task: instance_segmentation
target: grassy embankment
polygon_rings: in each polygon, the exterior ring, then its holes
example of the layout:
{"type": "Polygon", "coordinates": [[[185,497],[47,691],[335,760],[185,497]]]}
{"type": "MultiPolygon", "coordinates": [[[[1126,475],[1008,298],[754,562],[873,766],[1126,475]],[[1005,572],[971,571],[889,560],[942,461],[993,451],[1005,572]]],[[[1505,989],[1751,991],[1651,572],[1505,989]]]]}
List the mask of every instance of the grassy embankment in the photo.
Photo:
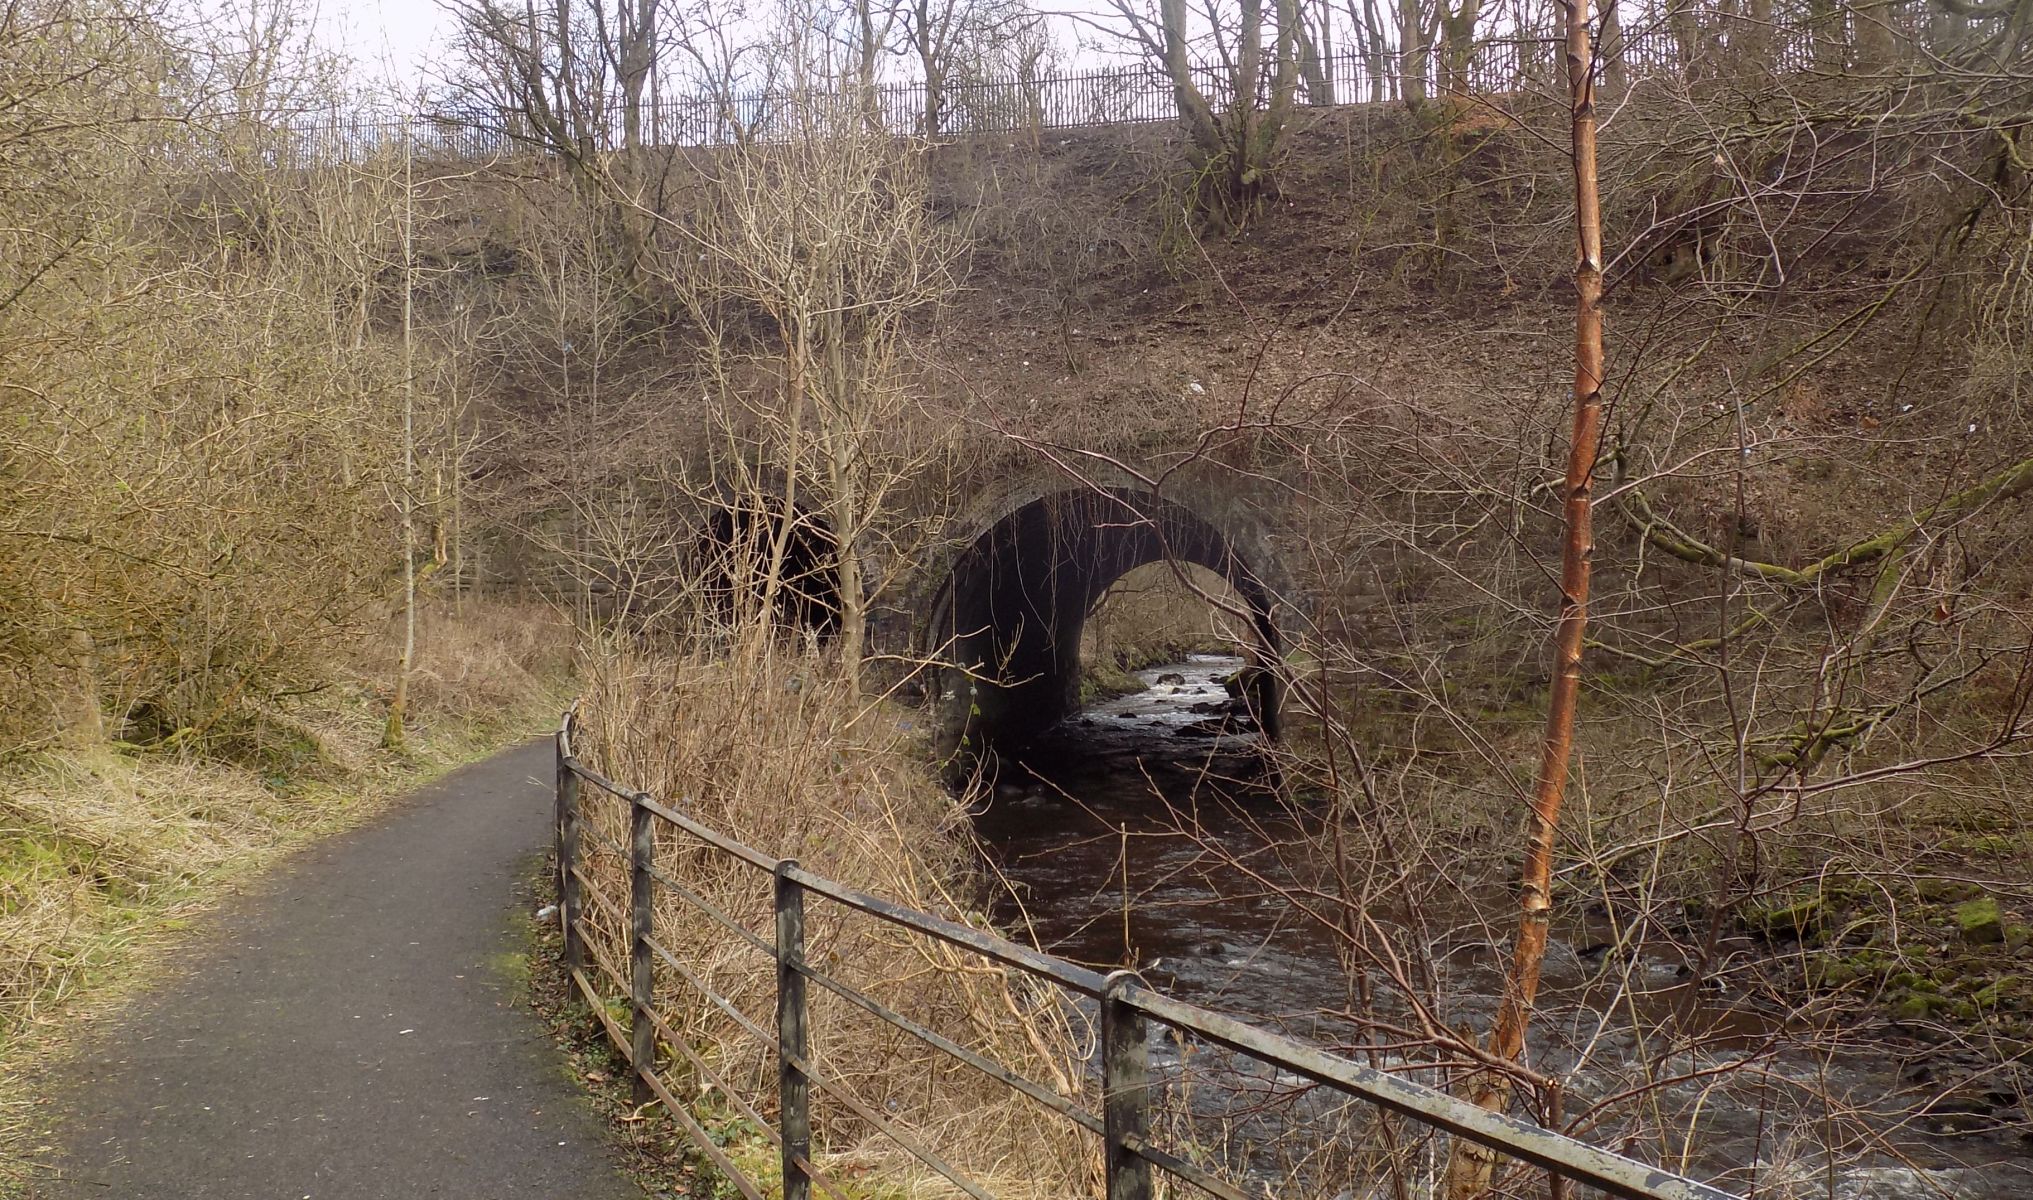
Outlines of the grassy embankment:
{"type": "MultiPolygon", "coordinates": [[[[978,866],[965,801],[940,783],[923,726],[923,715],[855,692],[828,658],[778,645],[729,655],[616,653],[590,667],[580,754],[614,777],[678,804],[699,820],[770,855],[795,858],[808,869],[891,900],[984,927],[992,885],[978,866]]],[[[815,1064],[836,1088],[910,1133],[1000,1196],[1082,1195],[1099,1166],[1090,1145],[1028,1100],[907,1038],[845,1001],[814,987],[811,998],[815,1064]]],[[[993,963],[817,900],[807,907],[807,951],[827,971],[899,1013],[1071,1097],[1092,1087],[1079,1068],[1083,1022],[1054,992],[993,963]]],[[[720,1140],[731,1159],[768,1191],[776,1175],[775,1153],[742,1105],[767,1115],[773,1108],[777,1060],[768,1048],[674,978],[660,981],[665,1016],[725,1086],[710,1086],[682,1062],[670,1069],[676,1094],[697,1097],[694,1115],[720,1140]]],[[[743,1012],[768,1013],[774,1008],[774,965],[667,890],[659,896],[655,936],[743,1012]]],[[[816,1158],[850,1196],[922,1195],[935,1178],[849,1108],[815,1093],[816,1158]]],[[[659,842],[660,865],[735,918],[767,937],[771,911],[769,878],[674,834],[659,842]]],[[[626,902],[626,864],[601,847],[626,842],[626,812],[595,795],[586,812],[599,835],[586,840],[588,874],[607,895],[626,902]]],[[[700,1174],[675,1126],[653,1115],[628,1122],[630,1140],[669,1170],[700,1174]]],[[[580,1070],[596,1084],[624,1080],[624,1069],[595,1060],[580,1070]]],[[[587,1048],[589,1016],[581,1011],[568,1039],[587,1048]]]]}
{"type": "Polygon", "coordinates": [[[1084,705],[1139,692],[1148,686],[1135,672],[1179,661],[1195,653],[1243,655],[1252,640],[1239,619],[1216,608],[1209,600],[1235,603],[1226,584],[1206,569],[1154,562],[1132,570],[1111,586],[1084,623],[1081,650],[1082,672],[1080,699],[1084,705]]]}
{"type": "Polygon", "coordinates": [[[38,1155],[35,1102],[37,1068],[59,1063],[78,1031],[149,979],[162,953],[216,900],[309,843],[365,820],[420,783],[547,727],[571,684],[572,634],[549,609],[469,602],[463,617],[440,616],[426,625],[413,684],[413,723],[405,752],[379,748],[386,703],[386,656],[364,642],[317,692],[263,712],[253,735],[205,754],[112,741],[92,748],[38,749],[0,763],[0,1139],[0,1195],[23,1185],[38,1155]]]}

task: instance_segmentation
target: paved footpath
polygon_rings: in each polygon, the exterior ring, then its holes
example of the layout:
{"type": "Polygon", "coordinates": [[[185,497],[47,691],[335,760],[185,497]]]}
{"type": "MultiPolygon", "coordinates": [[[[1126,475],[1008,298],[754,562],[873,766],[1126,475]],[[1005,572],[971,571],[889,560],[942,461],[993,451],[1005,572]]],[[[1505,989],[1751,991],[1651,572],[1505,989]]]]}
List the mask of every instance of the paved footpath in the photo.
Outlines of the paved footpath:
{"type": "Polygon", "coordinates": [[[312,847],[215,913],[159,984],[95,1032],[83,1055],[54,1082],[59,1174],[35,1187],[38,1200],[410,1200],[419,1196],[472,1200],[641,1200],[602,1146],[602,1127],[534,1017],[516,1004],[512,887],[549,835],[553,762],[547,742],[508,752],[448,775],[369,826],[312,847]]]}

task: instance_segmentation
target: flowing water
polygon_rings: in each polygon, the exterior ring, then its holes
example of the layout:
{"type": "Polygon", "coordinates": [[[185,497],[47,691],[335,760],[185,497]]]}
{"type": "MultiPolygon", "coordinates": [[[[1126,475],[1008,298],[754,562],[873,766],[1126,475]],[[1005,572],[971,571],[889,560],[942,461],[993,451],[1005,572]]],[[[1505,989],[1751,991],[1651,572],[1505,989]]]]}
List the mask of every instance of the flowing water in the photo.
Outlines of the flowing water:
{"type": "MultiPolygon", "coordinates": [[[[1327,876],[1301,814],[1287,813],[1265,784],[1257,736],[1222,684],[1241,659],[1201,656],[1139,673],[1149,690],[1094,706],[1059,724],[1004,775],[976,823],[992,861],[1022,897],[1003,918],[1027,925],[1046,949],[1096,967],[1134,966],[1154,988],[1386,1064],[1400,1064],[1364,1025],[1411,1026],[1417,1019],[1403,992],[1368,975],[1362,988],[1337,953],[1337,935],[1294,903],[1290,890],[1320,885],[1327,876]]],[[[1567,1079],[1567,1112],[1655,1078],[1733,1067],[1655,1089],[1649,1111],[1691,1149],[1671,1168],[1745,1187],[1755,1173],[1761,1194],[1879,1200],[1907,1197],[2033,1197],[2033,1142],[2026,1141],[2023,1101],[2002,1077],[1957,1089],[1958,1100],[1919,1118],[1900,1114],[1974,1066],[1920,1046],[1848,1044],[1839,1055],[1813,1053],[1809,1030],[1789,1028],[1785,1017],[1692,985],[1686,963],[1662,957],[1613,962],[1614,930],[1584,915],[1556,928],[1532,1032],[1534,1069],[1567,1079]],[[1838,1097],[1855,1115],[1837,1120],[1815,1095],[1838,1097]]],[[[1430,973],[1418,982],[1442,1019],[1479,1035],[1487,1029],[1502,983],[1509,898],[1503,889],[1434,888],[1416,911],[1376,915],[1429,949],[1430,973]]],[[[1250,1099],[1258,1126],[1275,1106],[1250,1099]]],[[[1225,1086],[1272,1088],[1276,1080],[1235,1081],[1225,1086]]]]}

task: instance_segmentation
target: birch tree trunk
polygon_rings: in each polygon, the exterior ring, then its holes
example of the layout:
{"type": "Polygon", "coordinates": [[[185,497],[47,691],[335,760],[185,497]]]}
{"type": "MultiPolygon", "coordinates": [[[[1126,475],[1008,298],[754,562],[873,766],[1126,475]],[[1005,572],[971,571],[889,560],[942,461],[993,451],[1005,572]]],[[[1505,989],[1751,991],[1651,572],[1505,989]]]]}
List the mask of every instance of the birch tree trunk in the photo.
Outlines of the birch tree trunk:
{"type": "MultiPolygon", "coordinates": [[[[1550,686],[1541,760],[1534,795],[1521,880],[1519,921],[1504,994],[1487,1044],[1492,1057],[1514,1063],[1522,1056],[1548,938],[1551,907],[1550,884],[1559,817],[1569,771],[1581,674],[1592,555],[1592,479],[1600,447],[1603,366],[1602,249],[1596,162],[1595,71],[1585,0],[1561,0],[1565,20],[1578,258],[1575,357],[1570,451],[1563,491],[1565,523],[1555,670],[1550,686]]],[[[1448,1164],[1445,1191],[1450,1200],[1469,1200],[1488,1192],[1496,1157],[1492,1150],[1457,1138],[1448,1164]]],[[[1510,1076],[1486,1070],[1471,1078],[1469,1098],[1488,1111],[1502,1110],[1508,1103],[1513,1085],[1510,1076]]]]}

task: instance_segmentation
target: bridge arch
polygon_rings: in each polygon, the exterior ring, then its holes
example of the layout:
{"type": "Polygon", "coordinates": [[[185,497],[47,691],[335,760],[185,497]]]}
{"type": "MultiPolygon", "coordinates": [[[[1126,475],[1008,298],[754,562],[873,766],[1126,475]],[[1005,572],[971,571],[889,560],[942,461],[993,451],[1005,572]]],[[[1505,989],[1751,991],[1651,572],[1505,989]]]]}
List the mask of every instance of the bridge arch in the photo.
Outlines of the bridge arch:
{"type": "Polygon", "coordinates": [[[782,626],[828,637],[838,632],[841,608],[837,561],[839,546],[829,520],[805,503],[786,504],[780,492],[724,493],[705,506],[694,552],[701,595],[710,611],[723,620],[733,620],[775,564],[779,580],[772,617],[782,626]]]}
{"type": "MultiPolygon", "coordinates": [[[[1155,490],[1134,481],[1030,488],[1001,496],[985,514],[967,523],[936,570],[920,624],[921,653],[942,664],[934,690],[948,739],[970,748],[1015,748],[1078,706],[1081,632],[1086,619],[1112,583],[1139,566],[1165,561],[1201,566],[1222,579],[1246,609],[1262,665],[1275,668],[1284,650],[1278,622],[1290,590],[1266,530],[1232,497],[1205,488],[1155,490]]],[[[1275,669],[1251,672],[1248,699],[1267,733],[1276,734],[1279,696],[1275,669]]]]}

